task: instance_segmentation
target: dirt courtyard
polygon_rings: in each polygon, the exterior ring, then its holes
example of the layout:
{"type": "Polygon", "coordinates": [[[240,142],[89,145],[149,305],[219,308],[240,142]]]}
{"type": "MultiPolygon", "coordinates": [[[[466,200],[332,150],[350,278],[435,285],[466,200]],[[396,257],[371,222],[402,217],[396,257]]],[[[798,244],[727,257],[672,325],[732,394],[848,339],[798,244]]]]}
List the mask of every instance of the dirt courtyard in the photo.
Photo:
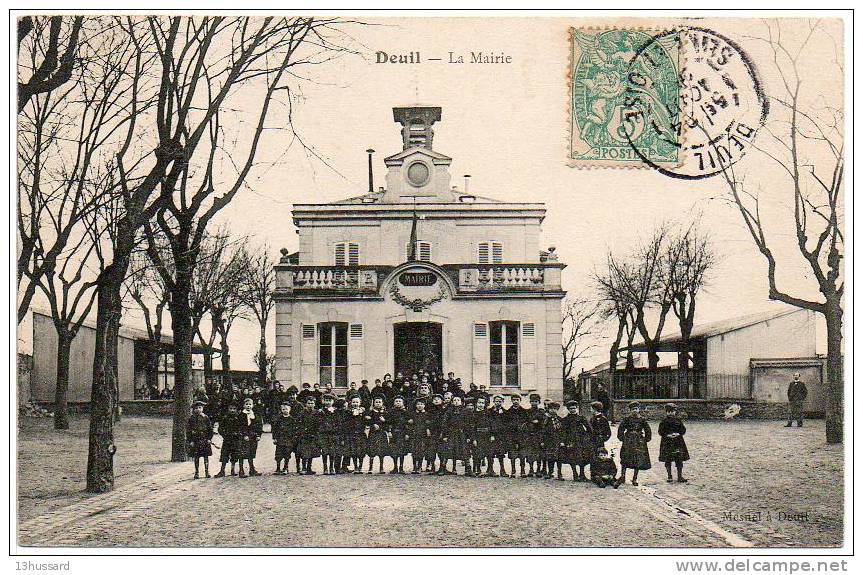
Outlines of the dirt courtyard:
{"type": "Polygon", "coordinates": [[[268,433],[262,438],[257,461],[263,477],[192,480],[193,463],[170,464],[170,418],[125,417],[116,427],[116,490],[110,494],[95,496],[84,494],[88,419],[76,416],[69,431],[55,432],[50,419],[22,418],[18,438],[18,540],[22,546],[179,547],[189,546],[276,547],[822,547],[841,545],[843,534],[842,446],[824,447],[824,421],[807,421],[804,429],[786,428],[778,421],[688,422],[687,440],[692,458],[685,468],[690,484],[666,484],[664,467],[658,461],[658,438],[649,444],[655,467],[641,474],[639,488],[627,484],[618,490],[597,488],[589,484],[536,479],[444,477],[406,475],[274,476],[273,445],[268,433]]]}

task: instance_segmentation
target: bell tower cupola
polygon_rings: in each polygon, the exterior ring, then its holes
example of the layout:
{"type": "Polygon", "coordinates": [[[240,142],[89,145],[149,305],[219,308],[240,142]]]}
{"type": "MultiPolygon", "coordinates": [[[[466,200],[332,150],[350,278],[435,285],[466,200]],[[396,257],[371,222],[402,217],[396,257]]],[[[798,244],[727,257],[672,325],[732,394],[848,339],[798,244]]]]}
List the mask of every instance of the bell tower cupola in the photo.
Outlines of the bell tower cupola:
{"type": "Polygon", "coordinates": [[[442,119],[442,107],[420,105],[393,107],[393,120],[402,126],[401,132],[403,148],[401,152],[385,158],[385,164],[388,169],[386,178],[387,188],[382,201],[389,203],[416,202],[420,203],[453,201],[453,195],[450,188],[450,178],[449,167],[452,162],[451,158],[433,150],[434,124],[442,119]]]}

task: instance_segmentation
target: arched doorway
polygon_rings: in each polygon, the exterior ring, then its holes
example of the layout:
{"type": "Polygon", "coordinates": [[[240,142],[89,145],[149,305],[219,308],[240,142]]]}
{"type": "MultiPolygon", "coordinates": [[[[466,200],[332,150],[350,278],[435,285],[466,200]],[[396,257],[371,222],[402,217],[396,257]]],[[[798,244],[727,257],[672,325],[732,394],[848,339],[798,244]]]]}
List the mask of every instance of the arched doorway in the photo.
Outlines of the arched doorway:
{"type": "Polygon", "coordinates": [[[433,372],[442,373],[442,324],[435,322],[404,322],[394,324],[394,373],[412,374],[422,370],[433,372]]]}

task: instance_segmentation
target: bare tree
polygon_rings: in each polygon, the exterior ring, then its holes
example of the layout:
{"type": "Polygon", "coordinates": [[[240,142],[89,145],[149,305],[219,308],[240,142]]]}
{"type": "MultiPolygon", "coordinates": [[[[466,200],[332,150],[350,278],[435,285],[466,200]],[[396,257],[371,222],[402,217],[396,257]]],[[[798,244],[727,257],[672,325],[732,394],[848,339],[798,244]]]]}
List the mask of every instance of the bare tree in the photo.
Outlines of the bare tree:
{"type": "Polygon", "coordinates": [[[80,48],[82,64],[75,68],[71,78],[56,89],[38,92],[28,99],[19,117],[19,193],[18,228],[20,247],[18,256],[19,322],[27,312],[37,285],[48,300],[58,337],[57,388],[55,398],[55,428],[68,429],[67,399],[71,342],[92,308],[97,278],[103,263],[102,239],[112,233],[111,219],[106,213],[112,210],[112,195],[116,187],[116,173],[108,151],[119,127],[129,120],[129,111],[123,101],[125,69],[133,51],[121,39],[109,34],[97,48],[86,40],[93,34],[92,24],[83,35],[80,48]]]}
{"type": "Polygon", "coordinates": [[[773,179],[764,185],[774,193],[785,192],[790,208],[782,212],[793,221],[797,258],[781,258],[775,245],[782,241],[781,234],[770,231],[768,210],[764,210],[758,179],[764,171],[762,166],[746,171],[746,164],[756,161],[750,158],[739,166],[727,166],[722,173],[729,191],[728,199],[738,211],[755,245],[767,262],[768,298],[822,314],[827,326],[827,368],[826,443],[842,443],[844,434],[843,415],[844,398],[842,345],[844,278],[843,267],[844,235],[844,210],[842,198],[844,167],[844,144],[841,82],[844,77],[841,50],[837,45],[834,62],[819,62],[819,69],[810,76],[802,60],[813,37],[824,34],[830,42],[835,42],[822,21],[810,21],[801,35],[782,29],[795,23],[778,21],[767,23],[767,37],[750,39],[767,46],[779,81],[770,98],[771,114],[762,131],[766,140],[755,142],[753,157],[764,157],[786,177],[784,186],[773,179]],[[780,266],[793,272],[808,268],[796,290],[780,287],[777,277],[780,266]],[[809,282],[821,294],[819,299],[800,294],[809,282]],[[823,66],[835,65],[834,74],[826,73],[823,66]],[[839,84],[824,84],[831,77],[839,84]]]}
{"type": "Polygon", "coordinates": [[[694,322],[697,296],[705,285],[708,273],[716,261],[716,256],[708,236],[700,230],[696,222],[686,229],[671,236],[663,257],[663,281],[667,286],[673,311],[678,320],[681,336],[681,340],[678,351],[678,367],[681,377],[685,378],[691,363],[690,340],[694,322]]]}
{"type": "Polygon", "coordinates": [[[18,113],[21,113],[34,96],[49,93],[71,80],[76,61],[78,41],[83,23],[83,16],[69,17],[60,16],[42,17],[26,16],[18,19],[17,36],[19,55],[23,49],[30,52],[25,65],[18,67],[18,113]]]}
{"type": "Polygon", "coordinates": [[[262,385],[266,384],[268,377],[268,367],[269,357],[267,353],[266,328],[272,310],[275,304],[272,294],[275,287],[275,262],[270,256],[270,248],[266,244],[254,253],[247,254],[245,288],[242,292],[242,297],[246,307],[254,316],[258,323],[260,335],[257,365],[259,373],[259,379],[262,385]]]}
{"type": "Polygon", "coordinates": [[[169,294],[160,276],[145,253],[141,252],[134,255],[131,263],[126,285],[128,294],[137,305],[143,317],[148,339],[148,343],[145,355],[146,373],[146,386],[149,391],[158,390],[158,375],[160,359],[163,347],[164,314],[168,304],[169,294]]]}
{"type": "Polygon", "coordinates": [[[166,106],[186,110],[166,126],[176,126],[180,133],[176,143],[182,152],[183,162],[175,163],[176,177],[164,178],[160,183],[160,203],[154,214],[156,224],[169,243],[173,265],[172,274],[163,276],[171,293],[170,302],[174,350],[175,408],[172,441],[172,461],[186,460],[186,420],[191,404],[191,351],[195,330],[191,305],[193,273],[207,226],[241,189],[253,166],[262,137],[269,129],[267,119],[273,103],[290,104],[289,78],[296,77],[295,68],[317,65],[345,50],[331,40],[335,21],[309,18],[183,18],[149,18],[149,28],[162,64],[162,91],[171,94],[166,106]],[[260,105],[253,111],[230,106],[228,98],[244,87],[261,94],[260,105]],[[286,101],[275,97],[284,92],[286,101]],[[219,168],[233,165],[233,174],[226,168],[219,168]]]}
{"type": "Polygon", "coordinates": [[[564,301],[564,305],[562,322],[564,335],[562,344],[563,362],[563,381],[573,377],[576,363],[598,347],[602,338],[599,333],[602,309],[599,302],[579,298],[564,301]]]}

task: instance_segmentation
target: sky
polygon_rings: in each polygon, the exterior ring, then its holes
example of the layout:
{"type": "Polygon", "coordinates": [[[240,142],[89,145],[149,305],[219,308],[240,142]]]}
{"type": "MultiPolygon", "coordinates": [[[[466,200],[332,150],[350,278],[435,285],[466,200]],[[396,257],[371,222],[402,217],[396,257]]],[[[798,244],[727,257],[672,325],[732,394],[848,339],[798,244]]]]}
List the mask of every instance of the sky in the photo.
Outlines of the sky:
{"type": "MultiPolygon", "coordinates": [[[[687,223],[699,217],[720,257],[698,302],[696,324],[771,309],[777,305],[767,299],[766,263],[755,247],[735,207],[727,202],[727,186],[717,177],[691,181],[672,179],[651,169],[577,168],[567,166],[569,26],[634,25],[659,30],[673,21],[614,22],[568,18],[498,18],[425,18],[372,20],[346,28],[359,55],[347,54],[305,72],[311,80],[294,81],[293,127],[309,149],[304,149],[286,129],[269,129],[246,186],[214,223],[228,225],[233,234],[250,236],[255,243],[267,244],[277,258],[279,249],[297,250],[297,236],[290,216],[293,203],[329,202],[364,193],[367,187],[367,148],[375,148],[375,187],[384,183],[383,157],[401,150],[400,126],[393,122],[391,107],[419,102],[442,107],[442,120],[435,125],[434,149],[452,157],[453,185],[463,186],[462,174],[471,174],[471,193],[507,201],[546,203],[541,247],[555,246],[564,264],[563,285],[571,297],[593,297],[592,273],[602,267],[608,250],[624,254],[663,221],[687,223]],[[511,57],[511,64],[448,64],[449,52],[469,58],[471,50],[511,57]],[[376,64],[378,50],[391,55],[419,52],[420,64],[376,64]]],[[[815,284],[795,253],[788,178],[762,154],[751,152],[738,163],[760,190],[774,250],[780,257],[780,286],[801,296],[815,297],[815,284]]],[[[842,30],[839,21],[827,21],[799,58],[805,95],[814,106],[823,98],[842,98],[842,73],[832,63],[841,47],[842,30]]],[[[768,95],[782,90],[764,41],[768,28],[762,21],[700,20],[699,24],[735,39],[752,58],[768,95]]],[[[258,338],[254,323],[239,322],[231,333],[233,367],[250,369],[258,338]]],[[[802,22],[785,21],[784,38],[797,42],[805,30],[802,22]]],[[[267,125],[272,128],[288,127],[286,108],[275,108],[267,125]]],[[[602,350],[579,365],[587,368],[606,359],[607,351],[602,350]]],[[[253,109],[259,95],[249,91],[243,103],[253,109]]],[[[274,347],[274,321],[270,321],[270,348],[274,347]]],[[[768,146],[769,137],[760,133],[756,141],[768,146]]]]}

